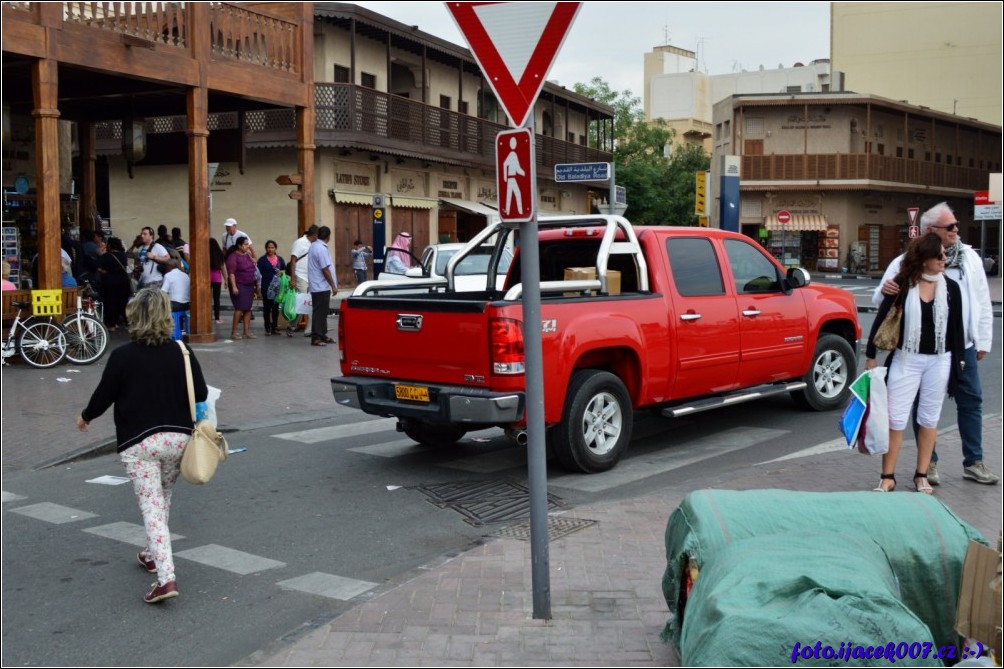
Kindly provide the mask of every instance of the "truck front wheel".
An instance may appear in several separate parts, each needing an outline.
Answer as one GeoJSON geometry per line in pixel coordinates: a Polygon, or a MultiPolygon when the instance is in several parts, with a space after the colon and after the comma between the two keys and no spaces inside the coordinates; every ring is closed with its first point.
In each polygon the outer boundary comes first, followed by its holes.
{"type": "Polygon", "coordinates": [[[554,428],[552,450],[560,465],[567,470],[588,473],[598,473],[613,468],[626,450],[631,438],[633,423],[633,411],[630,397],[624,385],[618,377],[605,371],[588,369],[575,372],[570,381],[561,423],[554,428]]]}
{"type": "Polygon", "coordinates": [[[403,431],[409,438],[425,446],[438,447],[446,447],[455,445],[466,433],[467,429],[451,425],[439,425],[411,420],[404,422],[403,431]]]}
{"type": "Polygon", "coordinates": [[[804,379],[807,388],[792,393],[792,397],[798,406],[805,409],[823,411],[841,408],[848,399],[851,384],[856,376],[856,355],[846,340],[836,334],[824,334],[819,337],[813,354],[812,363],[804,379]]]}

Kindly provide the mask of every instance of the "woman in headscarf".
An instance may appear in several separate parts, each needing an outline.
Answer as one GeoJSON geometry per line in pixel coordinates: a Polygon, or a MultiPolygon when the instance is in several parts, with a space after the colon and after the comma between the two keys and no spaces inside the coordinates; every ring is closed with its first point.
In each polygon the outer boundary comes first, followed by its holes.
{"type": "Polygon", "coordinates": [[[899,272],[894,280],[900,287],[900,293],[885,297],[875,318],[867,343],[865,369],[877,367],[875,336],[886,315],[897,303],[903,311],[898,346],[887,356],[888,378],[889,449],[882,459],[882,473],[877,491],[890,492],[896,488],[895,469],[905,430],[915,398],[919,395],[916,416],[919,427],[917,434],[917,460],[913,483],[918,492],[932,494],[933,490],[927,478],[942,406],[946,393],[953,395],[961,368],[965,340],[962,321],[962,303],[959,285],[944,275],[946,257],[941,239],[933,232],[912,241],[908,248],[899,272]]]}
{"type": "Polygon", "coordinates": [[[404,274],[411,265],[411,257],[407,251],[411,251],[411,237],[410,233],[402,231],[396,237],[386,255],[385,271],[389,273],[398,274],[404,274]],[[395,249],[405,249],[403,250],[393,250],[395,249]]]}

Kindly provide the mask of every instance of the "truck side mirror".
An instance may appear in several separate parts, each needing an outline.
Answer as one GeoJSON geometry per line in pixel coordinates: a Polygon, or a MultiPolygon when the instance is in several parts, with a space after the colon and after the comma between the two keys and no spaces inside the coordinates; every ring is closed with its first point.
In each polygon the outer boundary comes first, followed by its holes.
{"type": "Polygon", "coordinates": [[[801,288],[810,284],[811,280],[808,270],[798,267],[787,269],[786,277],[788,284],[793,288],[801,288]]]}

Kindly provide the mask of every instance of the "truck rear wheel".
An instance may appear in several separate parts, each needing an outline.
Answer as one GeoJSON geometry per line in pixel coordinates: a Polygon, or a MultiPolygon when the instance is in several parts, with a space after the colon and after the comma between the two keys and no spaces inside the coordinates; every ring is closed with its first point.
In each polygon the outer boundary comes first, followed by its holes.
{"type": "Polygon", "coordinates": [[[439,425],[416,421],[406,421],[402,430],[408,437],[422,445],[433,447],[446,447],[455,445],[468,431],[464,428],[451,425],[439,425]]]}
{"type": "Polygon", "coordinates": [[[846,340],[836,334],[822,334],[817,341],[810,368],[804,378],[806,388],[791,394],[794,401],[801,408],[818,411],[824,411],[840,408],[845,404],[850,393],[850,386],[856,376],[856,357],[853,350],[846,340]]]}
{"type": "Polygon", "coordinates": [[[630,396],[621,380],[611,373],[593,369],[575,371],[570,381],[561,423],[553,428],[553,452],[560,465],[566,470],[587,473],[598,473],[613,468],[626,450],[631,438],[633,423],[633,410],[630,396]]]}

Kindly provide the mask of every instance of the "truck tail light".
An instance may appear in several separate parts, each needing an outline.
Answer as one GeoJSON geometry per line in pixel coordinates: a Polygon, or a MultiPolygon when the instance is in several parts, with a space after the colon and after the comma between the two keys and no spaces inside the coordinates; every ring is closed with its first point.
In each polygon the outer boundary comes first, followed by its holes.
{"type": "Polygon", "coordinates": [[[521,322],[514,319],[490,319],[489,323],[490,333],[490,358],[492,365],[492,373],[498,375],[516,375],[525,373],[524,341],[521,322]]]}
{"type": "Polygon", "coordinates": [[[339,314],[337,330],[339,357],[340,362],[344,362],[346,358],[345,353],[345,312],[344,310],[339,314]]]}

